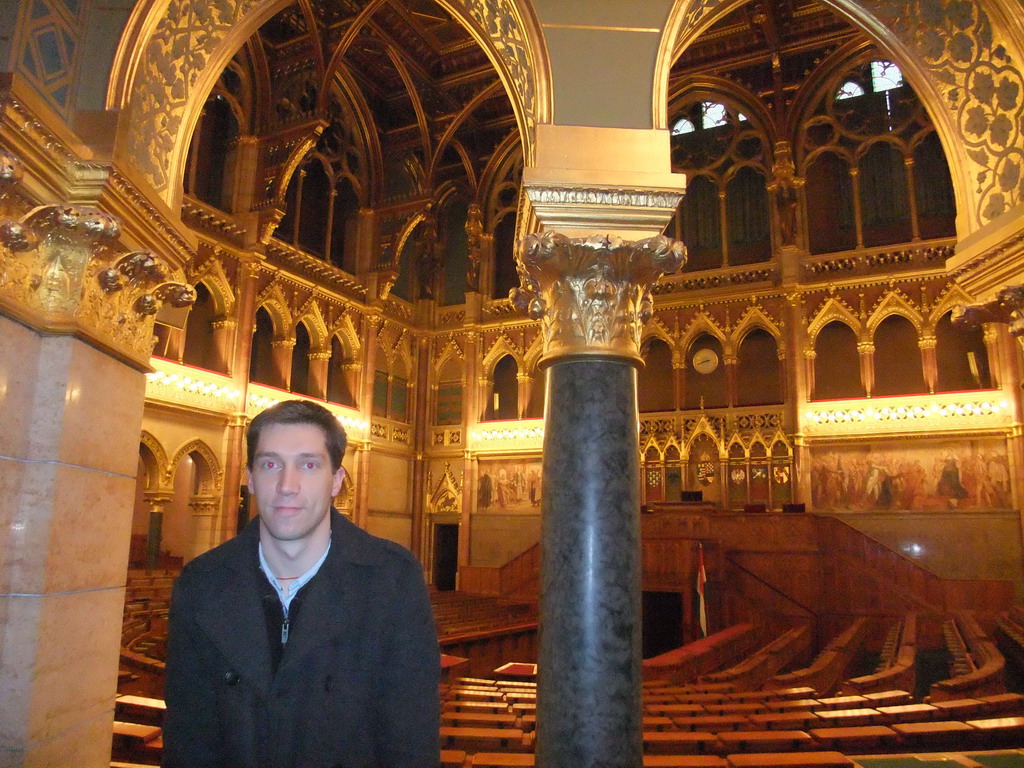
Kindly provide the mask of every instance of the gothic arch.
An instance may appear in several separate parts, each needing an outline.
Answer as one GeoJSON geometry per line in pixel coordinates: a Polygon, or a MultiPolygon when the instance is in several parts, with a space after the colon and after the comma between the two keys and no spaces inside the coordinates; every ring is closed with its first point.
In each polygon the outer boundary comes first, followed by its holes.
{"type": "Polygon", "coordinates": [[[309,334],[311,352],[322,351],[330,351],[330,335],[319,306],[312,298],[300,312],[292,327],[293,334],[299,323],[304,323],[309,334]]]}
{"type": "Polygon", "coordinates": [[[760,306],[753,305],[748,307],[746,311],[734,327],[730,339],[733,349],[738,350],[741,343],[747,334],[756,329],[762,329],[774,337],[781,353],[783,346],[783,334],[778,325],[766,315],[760,306]]]}
{"type": "Polygon", "coordinates": [[[641,447],[640,454],[642,461],[648,461],[648,453],[653,449],[657,454],[657,461],[660,462],[664,460],[664,454],[662,448],[654,437],[650,437],[641,447]]]}
{"type": "Polygon", "coordinates": [[[807,328],[808,349],[813,349],[818,334],[824,326],[833,321],[838,320],[852,329],[860,340],[864,335],[864,329],[861,321],[842,300],[832,297],[827,300],[815,314],[807,328]]]}
{"type": "Polygon", "coordinates": [[[685,451],[684,456],[689,460],[693,443],[702,435],[706,435],[718,449],[719,455],[719,459],[726,458],[725,446],[722,440],[713,428],[706,416],[702,415],[694,426],[692,431],[684,442],[685,451]]]}
{"type": "Polygon", "coordinates": [[[446,365],[453,360],[464,360],[465,358],[461,349],[454,339],[449,339],[440,352],[435,357],[432,367],[435,380],[440,380],[446,365]]]}
{"type": "Polygon", "coordinates": [[[717,339],[721,343],[724,354],[730,354],[734,351],[731,345],[731,340],[726,334],[713,320],[707,313],[702,311],[693,319],[680,339],[677,345],[681,355],[685,353],[695,339],[705,332],[717,339]]]}
{"type": "Polygon", "coordinates": [[[524,356],[524,370],[532,376],[539,375],[538,366],[541,357],[544,351],[543,335],[539,333],[534,337],[524,356]]]}
{"type": "Polygon", "coordinates": [[[174,474],[178,467],[178,463],[185,457],[191,454],[196,454],[202,461],[196,462],[196,471],[199,477],[199,489],[196,496],[213,496],[219,493],[221,484],[224,478],[224,472],[217,457],[206,443],[199,439],[194,439],[185,443],[176,451],[167,466],[167,471],[164,477],[165,482],[168,487],[172,487],[174,480],[174,474]]]}
{"type": "Polygon", "coordinates": [[[195,463],[199,486],[196,496],[213,496],[220,492],[223,479],[223,470],[214,452],[201,439],[193,439],[178,448],[167,466],[165,477],[165,485],[170,488],[173,484],[173,477],[179,463],[185,455],[195,454],[202,460],[195,463]]]}
{"type": "Polygon", "coordinates": [[[920,337],[924,330],[924,320],[919,312],[901,291],[895,290],[887,293],[878,303],[865,324],[865,333],[869,338],[873,338],[879,324],[886,318],[892,315],[899,315],[911,322],[920,337]]]}
{"type": "Polygon", "coordinates": [[[359,336],[349,315],[343,314],[331,327],[328,331],[328,339],[327,344],[330,345],[330,338],[337,336],[341,342],[346,355],[346,360],[354,360],[359,358],[362,346],[359,336]]]}
{"type": "Polygon", "coordinates": [[[288,301],[279,283],[273,282],[257,297],[256,304],[257,311],[261,308],[265,309],[270,316],[273,323],[275,340],[293,338],[294,325],[288,301]]]}
{"type": "Polygon", "coordinates": [[[934,334],[935,328],[942,316],[959,306],[972,303],[976,300],[957,283],[950,283],[934,305],[928,315],[927,320],[930,334],[934,334]]]}
{"type": "MultiPolygon", "coordinates": [[[[134,16],[123,33],[114,60],[107,97],[108,108],[121,108],[124,119],[114,152],[120,164],[137,168],[140,175],[173,210],[180,204],[181,184],[189,141],[202,107],[225,66],[260,26],[289,4],[290,0],[224,0],[216,4],[156,2],[134,16]]],[[[483,3],[437,0],[481,46],[495,68],[510,100],[528,159],[533,157],[534,125],[550,121],[551,104],[550,69],[540,27],[528,2],[503,2],[496,11],[483,3]]],[[[345,40],[323,75],[329,83],[344,52],[345,40]]],[[[357,19],[347,40],[355,40],[362,23],[357,19]]]]}
{"type": "Polygon", "coordinates": [[[514,358],[521,374],[525,369],[524,360],[521,352],[503,333],[491,347],[482,360],[481,369],[482,373],[488,378],[493,377],[494,368],[500,359],[507,355],[511,355],[514,358]]]}
{"type": "MultiPolygon", "coordinates": [[[[897,62],[932,118],[948,161],[957,203],[957,231],[961,239],[1024,202],[1024,188],[1018,183],[1008,184],[1007,170],[1024,162],[1024,129],[1019,118],[1024,102],[1024,78],[1020,69],[1024,40],[1015,20],[1021,12],[1012,0],[994,0],[981,4],[926,3],[921,0],[826,0],[827,5],[870,37],[880,49],[897,62]],[[998,80],[1016,95],[1001,104],[994,103],[993,92],[998,80]],[[966,40],[963,50],[951,50],[951,40],[966,40]],[[966,20],[960,15],[965,7],[971,16],[966,20]]],[[[653,86],[654,128],[667,128],[668,82],[672,62],[687,45],[715,22],[742,5],[744,0],[677,0],[668,16],[656,61],[653,86]]]]}
{"type": "Polygon", "coordinates": [[[140,452],[146,472],[146,491],[156,491],[167,490],[169,487],[165,480],[168,475],[169,462],[164,448],[157,438],[144,429],[140,436],[140,452]]]}
{"type": "Polygon", "coordinates": [[[189,282],[195,285],[202,283],[206,286],[214,303],[216,318],[222,318],[229,317],[235,313],[235,296],[231,283],[226,274],[220,260],[216,255],[212,255],[195,269],[187,272],[189,282]]]}

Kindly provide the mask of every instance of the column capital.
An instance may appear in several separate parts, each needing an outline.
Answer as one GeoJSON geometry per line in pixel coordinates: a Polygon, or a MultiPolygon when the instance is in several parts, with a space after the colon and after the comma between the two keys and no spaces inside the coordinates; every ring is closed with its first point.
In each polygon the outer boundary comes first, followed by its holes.
{"type": "Polygon", "coordinates": [[[1010,334],[1024,345],[1024,285],[1012,285],[1001,288],[991,300],[969,305],[962,305],[955,308],[951,318],[953,326],[961,328],[972,328],[984,324],[997,323],[1006,325],[1010,334]]]}
{"type": "Polygon", "coordinates": [[[524,237],[522,252],[518,257],[521,286],[512,292],[513,303],[532,318],[542,320],[545,350],[539,364],[546,365],[555,359],[570,356],[606,356],[624,358],[642,365],[639,347],[641,327],[653,314],[652,286],[660,276],[678,271],[685,261],[685,247],[681,242],[658,236],[636,241],[625,241],[615,236],[594,235],[586,238],[572,238],[551,231],[524,237]]]}
{"type": "MultiPolygon", "coordinates": [[[[136,367],[146,369],[152,349],[154,317],[164,304],[179,309],[193,304],[196,295],[192,286],[176,279],[165,262],[149,252],[125,252],[117,246],[121,225],[116,217],[94,208],[66,203],[53,203],[36,207],[18,218],[0,218],[0,268],[6,275],[0,287],[0,310],[42,333],[80,336],[136,367]]],[[[0,185],[15,177],[16,169],[7,156],[0,161],[0,185]]]]}

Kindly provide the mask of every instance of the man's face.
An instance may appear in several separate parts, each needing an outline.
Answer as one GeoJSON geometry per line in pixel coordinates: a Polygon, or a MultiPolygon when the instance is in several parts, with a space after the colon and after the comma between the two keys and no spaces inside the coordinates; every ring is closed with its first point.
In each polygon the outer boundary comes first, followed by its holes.
{"type": "Polygon", "coordinates": [[[311,424],[273,424],[264,428],[260,434],[249,475],[248,488],[257,501],[263,533],[278,541],[308,541],[330,529],[329,511],[332,500],[340,490],[345,473],[343,468],[332,471],[324,434],[320,428],[311,424]]]}

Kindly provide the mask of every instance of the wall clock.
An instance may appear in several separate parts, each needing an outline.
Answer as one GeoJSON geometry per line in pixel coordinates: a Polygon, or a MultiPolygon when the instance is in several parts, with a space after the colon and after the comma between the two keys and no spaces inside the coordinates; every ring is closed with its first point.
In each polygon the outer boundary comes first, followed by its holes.
{"type": "Polygon", "coordinates": [[[705,348],[695,352],[692,359],[693,368],[699,373],[704,374],[709,374],[717,368],[719,362],[719,358],[715,351],[711,349],[705,348]]]}

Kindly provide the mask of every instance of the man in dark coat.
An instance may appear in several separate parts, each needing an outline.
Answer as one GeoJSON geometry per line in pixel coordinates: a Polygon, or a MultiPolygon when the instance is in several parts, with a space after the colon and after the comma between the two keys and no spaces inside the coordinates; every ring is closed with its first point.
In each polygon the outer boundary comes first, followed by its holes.
{"type": "Polygon", "coordinates": [[[240,535],[187,564],[177,582],[172,596],[165,689],[164,768],[436,768],[439,762],[439,648],[420,565],[407,549],[359,530],[330,506],[342,484],[345,435],[334,416],[317,404],[291,400],[269,408],[254,419],[248,433],[249,488],[260,514],[240,535]]]}

